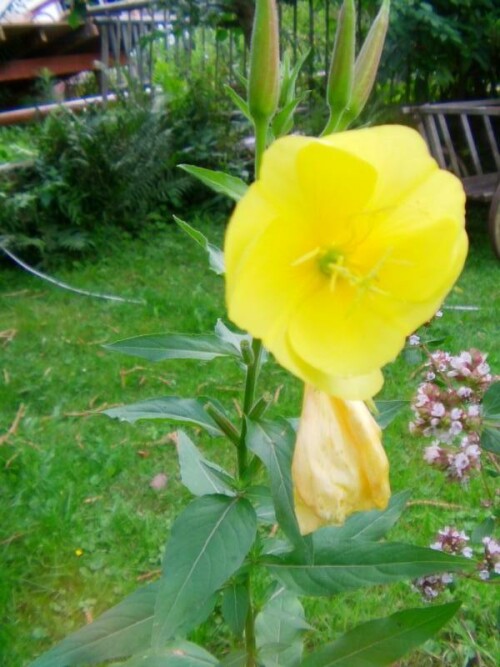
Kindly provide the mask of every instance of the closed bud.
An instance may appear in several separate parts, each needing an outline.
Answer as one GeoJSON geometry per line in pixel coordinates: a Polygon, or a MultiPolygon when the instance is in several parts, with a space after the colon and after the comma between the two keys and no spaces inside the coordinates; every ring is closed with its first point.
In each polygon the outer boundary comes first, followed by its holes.
{"type": "Polygon", "coordinates": [[[248,86],[248,101],[250,113],[256,123],[269,120],[276,111],[279,98],[279,32],[277,8],[275,0],[257,0],[256,4],[251,44],[249,81],[248,86]]]}
{"type": "Polygon", "coordinates": [[[329,133],[335,131],[345,110],[349,107],[354,83],[356,15],[354,0],[344,0],[339,15],[326,92],[327,102],[330,109],[330,119],[324,133],[329,133]]]}
{"type": "Polygon", "coordinates": [[[347,400],[333,397],[306,384],[302,413],[299,425],[292,466],[292,475],[294,490],[295,510],[301,533],[307,534],[324,525],[341,525],[352,512],[385,508],[390,498],[389,475],[389,464],[381,442],[381,430],[363,401],[347,400]]]}
{"type": "Polygon", "coordinates": [[[371,27],[360,52],[356,60],[354,75],[354,84],[351,101],[350,121],[360,114],[364,107],[372,90],[376,77],[386,37],[389,22],[390,6],[390,0],[383,0],[382,6],[371,27]]]}
{"type": "Polygon", "coordinates": [[[255,357],[250,343],[247,339],[243,339],[240,344],[240,348],[243,361],[246,366],[252,366],[255,361],[255,357]]]}
{"type": "Polygon", "coordinates": [[[240,435],[237,429],[232,423],[214,404],[209,402],[204,407],[204,409],[222,431],[234,444],[238,445],[240,439],[240,435]]]}

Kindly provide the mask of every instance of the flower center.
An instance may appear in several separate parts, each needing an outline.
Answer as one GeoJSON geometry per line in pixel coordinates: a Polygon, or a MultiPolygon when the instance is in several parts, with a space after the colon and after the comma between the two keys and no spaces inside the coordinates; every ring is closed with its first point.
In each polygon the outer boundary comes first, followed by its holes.
{"type": "Polygon", "coordinates": [[[330,277],[333,275],[338,273],[345,263],[345,255],[338,248],[332,247],[319,251],[317,259],[317,264],[320,270],[325,276],[330,277]]]}

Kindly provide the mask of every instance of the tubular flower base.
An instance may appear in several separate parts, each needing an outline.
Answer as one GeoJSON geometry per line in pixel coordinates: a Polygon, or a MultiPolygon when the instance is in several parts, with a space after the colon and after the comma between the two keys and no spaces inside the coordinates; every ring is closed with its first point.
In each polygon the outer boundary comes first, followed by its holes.
{"type": "Polygon", "coordinates": [[[302,412],[292,465],[292,475],[294,487],[295,510],[301,533],[307,534],[324,525],[331,524],[340,525],[352,512],[385,508],[390,498],[389,474],[389,464],[380,439],[381,430],[363,401],[346,401],[335,398],[306,385],[302,412]]]}
{"type": "Polygon", "coordinates": [[[282,365],[300,378],[334,396],[350,399],[367,399],[379,391],[383,383],[381,367],[396,358],[408,335],[433,316],[460,273],[466,257],[467,239],[464,228],[465,195],[459,180],[436,165],[419,133],[396,124],[345,132],[319,138],[288,136],[274,142],[264,155],[260,177],[238,203],[228,227],[225,245],[226,267],[226,296],[230,319],[264,343],[282,365]]]}

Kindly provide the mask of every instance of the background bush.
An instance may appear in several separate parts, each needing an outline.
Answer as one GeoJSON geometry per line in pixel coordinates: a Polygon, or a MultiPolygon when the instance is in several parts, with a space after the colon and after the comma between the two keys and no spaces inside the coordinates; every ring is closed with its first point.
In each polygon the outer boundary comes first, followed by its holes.
{"type": "Polygon", "coordinates": [[[173,211],[207,207],[215,201],[213,195],[176,167],[179,163],[187,162],[207,167],[230,168],[229,154],[235,165],[241,155],[233,149],[245,132],[244,128],[231,121],[228,103],[201,81],[192,84],[190,90],[196,90],[196,97],[185,88],[173,99],[167,100],[161,91],[153,98],[140,91],[133,90],[105,109],[92,108],[79,115],[63,109],[47,118],[34,138],[34,160],[21,170],[10,172],[0,182],[0,242],[23,251],[31,261],[41,259],[45,265],[70,253],[88,252],[103,242],[103,236],[117,231],[136,234],[146,229],[149,222],[170,219],[173,211]]]}

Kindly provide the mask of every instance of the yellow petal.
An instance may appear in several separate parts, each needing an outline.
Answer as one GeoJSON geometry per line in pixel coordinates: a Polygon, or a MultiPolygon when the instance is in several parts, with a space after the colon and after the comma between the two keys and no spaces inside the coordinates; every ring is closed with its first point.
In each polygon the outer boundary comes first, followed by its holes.
{"type": "Polygon", "coordinates": [[[337,399],[306,385],[302,413],[298,431],[292,466],[292,475],[294,487],[295,509],[301,532],[307,534],[326,524],[340,525],[352,512],[386,508],[390,495],[388,462],[380,440],[380,429],[363,402],[337,399]]]}
{"type": "Polygon", "coordinates": [[[341,398],[366,398],[381,387],[381,367],[395,358],[404,345],[405,337],[430,318],[439,307],[458,276],[465,260],[467,240],[464,230],[464,192],[457,178],[440,170],[416,131],[396,125],[340,133],[326,138],[288,137],[276,141],[265,153],[259,181],[251,187],[236,208],[229,225],[226,240],[227,289],[226,293],[229,316],[240,326],[261,339],[279,362],[299,377],[341,398]]]}
{"type": "Polygon", "coordinates": [[[347,151],[370,164],[376,170],[378,177],[376,187],[371,204],[372,210],[383,207],[392,207],[405,198],[429,173],[438,169],[436,162],[431,158],[425,142],[418,132],[408,127],[397,125],[385,125],[338,133],[322,138],[331,145],[347,151]]]}

